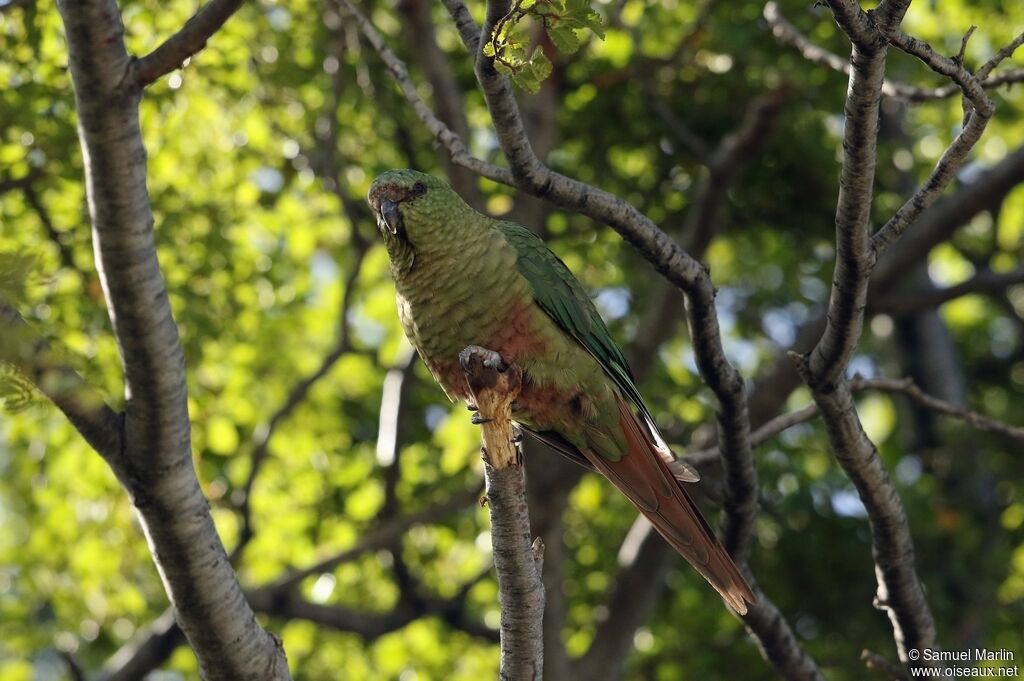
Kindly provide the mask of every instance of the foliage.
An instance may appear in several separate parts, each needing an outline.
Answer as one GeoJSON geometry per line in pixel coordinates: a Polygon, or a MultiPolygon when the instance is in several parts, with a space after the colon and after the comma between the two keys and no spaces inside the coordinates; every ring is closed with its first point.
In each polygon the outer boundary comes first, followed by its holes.
{"type": "Polygon", "coordinates": [[[558,52],[569,55],[577,52],[583,43],[581,32],[588,30],[598,37],[604,39],[603,23],[600,15],[591,6],[589,0],[516,0],[508,14],[495,24],[490,39],[483,47],[484,56],[494,58],[494,64],[498,71],[510,77],[516,85],[530,92],[538,92],[541,83],[552,73],[552,63],[541,46],[530,46],[531,38],[525,19],[529,17],[540,24],[547,38],[558,52]]]}
{"type": "MultiPolygon", "coordinates": [[[[479,478],[478,435],[462,407],[451,406],[418,363],[404,389],[397,458],[381,459],[377,447],[381,392],[408,352],[396,316],[386,257],[362,201],[372,179],[386,168],[410,166],[442,174],[448,165],[347,17],[330,2],[261,0],[244,6],[186,67],[151,86],[141,106],[159,255],[186,352],[195,463],[228,550],[239,540],[241,498],[256,443],[293,386],[317,369],[347,321],[351,346],[274,434],[251,498],[256,535],[237,568],[243,584],[254,588],[348,546],[396,514],[414,512],[473,488],[479,478]]],[[[706,169],[650,104],[659,100],[711,146],[740,125],[746,108],[761,94],[784,86],[789,93],[762,150],[727,196],[722,230],[704,254],[716,284],[726,350],[746,377],[764,378],[797,331],[824,304],[832,274],[837,173],[845,78],[778,44],[760,22],[762,3],[581,2],[537,1],[497,28],[491,47],[520,84],[532,133],[549,139],[551,166],[625,197],[679,239],[706,169]]],[[[0,679],[64,678],[63,652],[92,672],[161,614],[168,602],[129,503],[110,471],[53,406],[37,404],[0,418],[0,679]]],[[[74,364],[121,409],[121,370],[93,260],[65,41],[56,11],[31,4],[0,10],[0,183],[29,176],[38,202],[16,187],[0,193],[0,251],[32,260],[0,269],[0,280],[26,283],[14,301],[23,315],[77,357],[74,364]]],[[[918,563],[947,649],[1019,647],[1024,615],[1024,462],[1006,441],[915,410],[899,398],[864,394],[864,420],[897,484],[914,528],[918,563]]],[[[860,650],[891,651],[890,623],[871,606],[875,585],[864,509],[828,452],[821,424],[811,421],[761,446],[755,454],[765,503],[750,557],[760,581],[833,680],[863,679],[860,650]]],[[[300,586],[306,600],[376,614],[391,613],[409,579],[424,598],[450,598],[468,584],[467,617],[493,633],[498,611],[491,577],[472,583],[487,566],[486,514],[470,504],[300,586]]],[[[272,618],[299,679],[475,679],[495,676],[498,649],[492,639],[431,616],[377,637],[272,618]]],[[[652,618],[635,633],[626,679],[773,679],[739,624],[692,570],[674,565],[652,618]]],[[[660,298],[660,278],[614,233],[574,214],[551,210],[487,181],[475,181],[483,206],[538,229],[596,296],[614,334],[633,358],[660,298]]],[[[942,305],[934,319],[951,342],[955,376],[969,405],[1019,425],[1024,411],[1024,287],[1003,294],[966,296],[942,305]]],[[[603,617],[620,546],[636,514],[610,486],[588,474],[573,490],[564,519],[566,620],[561,636],[571,657],[585,654],[603,617]]],[[[963,115],[957,100],[890,106],[880,155],[875,220],[885,219],[932,167],[963,115]]],[[[713,401],[698,381],[679,305],[640,389],[674,445],[706,445],[714,422],[713,401]]],[[[1024,188],[1017,187],[997,209],[981,213],[929,257],[919,273],[948,286],[982,270],[1009,271],[1024,256],[1024,188]]],[[[982,64],[1024,21],[1022,3],[949,1],[936,13],[924,2],[913,5],[906,26],[952,55],[966,26],[980,26],[966,52],[969,65],[982,64]]],[[[906,375],[925,357],[921,325],[914,317],[872,311],[854,368],[866,374],[906,375]]],[[[437,41],[464,92],[472,153],[495,159],[497,146],[465,52],[447,14],[432,8],[437,41]]],[[[185,22],[195,2],[121,2],[130,49],[144,54],[185,22]]],[[[974,171],[992,165],[1024,143],[1024,86],[994,91],[1000,109],[974,156],[974,171]]],[[[430,78],[422,37],[410,29],[410,3],[367,2],[368,14],[422,85],[430,78]]],[[[849,52],[826,10],[788,1],[782,7],[803,32],[838,54],[849,52]]],[[[933,86],[933,77],[908,59],[892,56],[891,77],[933,86]]],[[[182,648],[165,665],[172,678],[196,678],[196,660],[182,648]]],[[[798,389],[787,400],[791,409],[808,403],[798,389]]],[[[532,457],[527,471],[550,462],[532,457]]]]}

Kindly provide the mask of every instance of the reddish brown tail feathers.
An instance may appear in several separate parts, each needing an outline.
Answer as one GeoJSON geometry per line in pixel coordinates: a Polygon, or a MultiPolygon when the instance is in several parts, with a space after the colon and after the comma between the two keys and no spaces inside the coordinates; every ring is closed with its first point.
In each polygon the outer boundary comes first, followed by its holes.
{"type": "Polygon", "coordinates": [[[741,615],[747,613],[747,604],[756,604],[757,599],[713,531],[681,484],[675,478],[669,467],[644,431],[643,427],[625,401],[619,399],[620,423],[629,445],[628,453],[615,463],[587,450],[584,454],[593,466],[615,484],[651,522],[658,531],[721,595],[732,608],[741,615]]]}

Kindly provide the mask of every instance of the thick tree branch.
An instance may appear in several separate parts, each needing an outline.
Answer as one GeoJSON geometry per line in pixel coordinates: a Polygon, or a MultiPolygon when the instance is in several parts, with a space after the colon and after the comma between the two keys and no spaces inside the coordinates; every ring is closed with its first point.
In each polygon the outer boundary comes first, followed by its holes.
{"type": "Polygon", "coordinates": [[[874,29],[866,36],[863,26],[854,25],[845,2],[830,2],[838,21],[853,43],[852,70],[846,105],[846,121],[843,146],[844,155],[836,219],[837,257],[824,334],[808,356],[793,355],[822,415],[834,455],[855,486],[867,510],[871,526],[878,587],[876,605],[889,613],[900,658],[906,662],[908,649],[936,647],[934,622],[915,571],[913,545],[906,516],[899,498],[873,444],[863,431],[844,372],[861,336],[869,277],[876,258],[869,240],[869,220],[873,188],[879,108],[886,56],[885,41],[874,29]]]}
{"type": "Polygon", "coordinates": [[[136,60],[133,67],[133,73],[137,86],[144,87],[154,82],[161,77],[181,67],[183,63],[204,48],[207,42],[242,5],[245,0],[211,0],[186,22],[183,28],[150,53],[136,60]]]}
{"type": "Polygon", "coordinates": [[[124,47],[124,30],[118,6],[113,0],[90,0],[82,2],[58,2],[69,46],[69,65],[74,86],[97,264],[124,367],[126,404],[122,458],[111,465],[137,509],[165,587],[207,680],[247,677],[290,679],[280,642],[260,627],[239,586],[213,524],[192,464],[183,353],[156,255],[146,177],[146,157],[138,117],[141,88],[129,77],[132,61],[124,47]]]}
{"type": "Polygon", "coordinates": [[[487,505],[489,510],[494,563],[497,574],[501,607],[501,641],[500,678],[504,681],[517,681],[521,679],[541,679],[543,672],[543,637],[542,626],[545,595],[542,574],[543,543],[538,540],[532,543],[526,502],[525,479],[511,419],[511,406],[521,387],[521,372],[516,366],[505,366],[496,352],[470,345],[459,356],[478,411],[474,419],[482,428],[487,505]]]}
{"type": "Polygon", "coordinates": [[[820,340],[806,360],[808,379],[813,390],[822,391],[839,381],[860,337],[866,303],[867,283],[875,258],[869,242],[869,224],[877,150],[877,135],[881,85],[885,68],[886,48],[879,36],[872,42],[850,36],[855,41],[851,61],[853,67],[845,109],[846,117],[843,142],[844,151],[835,224],[837,252],[832,291],[829,299],[826,328],[820,340]]]}

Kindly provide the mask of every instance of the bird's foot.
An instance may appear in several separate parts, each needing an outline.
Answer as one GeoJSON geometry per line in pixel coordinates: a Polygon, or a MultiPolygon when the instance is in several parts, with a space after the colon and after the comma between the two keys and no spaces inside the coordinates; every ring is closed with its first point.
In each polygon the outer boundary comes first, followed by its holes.
{"type": "Polygon", "coordinates": [[[471,402],[467,402],[466,406],[467,410],[472,412],[476,412],[480,409],[479,408],[476,404],[471,402]]]}
{"type": "Polygon", "coordinates": [[[480,425],[494,421],[492,418],[483,417],[478,411],[471,416],[471,422],[475,425],[480,425]]]}
{"type": "Polygon", "coordinates": [[[507,368],[499,353],[474,345],[466,347],[460,354],[459,359],[460,364],[464,370],[469,371],[472,360],[475,356],[480,359],[484,367],[500,372],[504,372],[507,368]]]}

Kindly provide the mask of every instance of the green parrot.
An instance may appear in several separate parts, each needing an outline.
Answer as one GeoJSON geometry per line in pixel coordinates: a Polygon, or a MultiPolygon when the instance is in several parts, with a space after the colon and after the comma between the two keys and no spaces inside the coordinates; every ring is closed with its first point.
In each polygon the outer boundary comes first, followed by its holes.
{"type": "Polygon", "coordinates": [[[386,247],[395,284],[398,312],[406,334],[439,384],[452,401],[473,399],[458,358],[464,348],[474,345],[494,351],[501,362],[517,364],[522,372],[522,390],[513,407],[513,419],[527,432],[574,461],[606,476],[651,522],[661,535],[704,576],[734,610],[743,615],[757,599],[682,484],[700,479],[696,471],[670,453],[636,387],[630,369],[585,290],[559,258],[536,235],[520,225],[487,217],[468,206],[449,185],[433,176],[411,170],[391,170],[373,181],[368,197],[386,247]]]}

